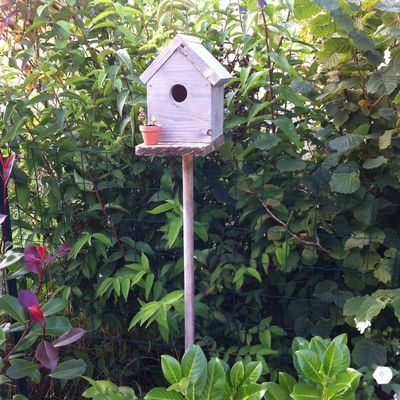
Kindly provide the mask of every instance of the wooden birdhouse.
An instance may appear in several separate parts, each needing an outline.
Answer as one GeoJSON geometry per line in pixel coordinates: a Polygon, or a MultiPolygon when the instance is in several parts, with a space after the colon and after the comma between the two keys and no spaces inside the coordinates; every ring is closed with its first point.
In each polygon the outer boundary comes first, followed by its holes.
{"type": "MultiPolygon", "coordinates": [[[[145,71],[140,78],[147,86],[147,113],[149,119],[153,115],[157,116],[161,129],[159,144],[164,147],[189,146],[203,148],[207,145],[223,144],[224,84],[232,78],[230,74],[212,55],[202,44],[199,38],[178,34],[145,71]]],[[[140,154],[146,155],[141,149],[140,154]]]]}

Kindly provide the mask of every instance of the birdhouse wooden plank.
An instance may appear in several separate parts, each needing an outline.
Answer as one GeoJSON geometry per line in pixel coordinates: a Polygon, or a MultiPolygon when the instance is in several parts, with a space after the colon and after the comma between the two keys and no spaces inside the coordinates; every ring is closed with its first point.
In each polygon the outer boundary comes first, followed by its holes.
{"type": "Polygon", "coordinates": [[[224,84],[233,77],[206,49],[198,38],[179,34],[171,42],[151,64],[139,78],[147,85],[147,103],[148,119],[155,114],[161,127],[159,144],[165,146],[169,143],[179,143],[175,148],[187,145],[196,148],[192,143],[205,144],[204,149],[210,149],[214,147],[208,145],[214,142],[220,143],[224,140],[218,140],[223,134],[224,94],[224,84]]]}

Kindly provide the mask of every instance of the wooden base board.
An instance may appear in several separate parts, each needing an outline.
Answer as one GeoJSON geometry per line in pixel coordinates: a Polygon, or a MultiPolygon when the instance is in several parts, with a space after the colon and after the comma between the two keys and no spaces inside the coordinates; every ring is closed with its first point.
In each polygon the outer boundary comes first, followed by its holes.
{"type": "Polygon", "coordinates": [[[224,136],[221,136],[211,143],[192,143],[170,142],[160,142],[156,145],[148,145],[140,144],[135,147],[135,154],[139,156],[162,156],[166,157],[171,156],[182,156],[186,155],[199,156],[205,156],[214,151],[218,149],[224,142],[224,136]]]}

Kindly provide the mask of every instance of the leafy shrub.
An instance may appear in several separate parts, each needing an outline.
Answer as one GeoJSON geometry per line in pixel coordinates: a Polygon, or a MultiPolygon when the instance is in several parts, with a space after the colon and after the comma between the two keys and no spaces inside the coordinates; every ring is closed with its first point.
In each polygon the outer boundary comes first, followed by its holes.
{"type": "MultiPolygon", "coordinates": [[[[262,336],[261,321],[271,316],[274,323],[291,335],[328,337],[337,330],[348,332],[354,360],[360,368],[390,363],[399,370],[396,342],[381,334],[390,326],[398,333],[397,307],[398,265],[399,168],[398,113],[399,94],[398,6],[396,2],[299,0],[268,3],[250,0],[221,7],[216,1],[141,1],[49,2],[36,0],[7,5],[2,11],[0,91],[2,146],[13,147],[19,154],[10,193],[15,241],[22,246],[43,237],[55,244],[66,241],[75,245],[67,266],[52,275],[61,290],[69,291],[72,313],[82,316],[94,338],[86,343],[88,368],[101,375],[128,378],[131,371],[121,370],[113,360],[124,362],[135,353],[131,369],[139,374],[145,388],[153,384],[154,374],[149,372],[148,346],[138,347],[144,337],[154,344],[162,340],[169,346],[182,339],[182,300],[170,305],[166,313],[159,312],[168,293],[182,290],[182,247],[179,162],[173,159],[146,160],[133,157],[133,146],[139,142],[137,110],[145,102],[145,90],[137,78],[175,31],[196,34],[235,76],[227,86],[225,123],[226,143],[217,154],[196,161],[195,197],[196,207],[196,289],[197,337],[214,353],[229,360],[255,359],[263,363],[263,370],[277,376],[281,362],[275,356],[287,352],[291,343],[271,326],[269,337],[262,336]],[[360,338],[355,321],[372,321],[372,335],[360,338]],[[148,320],[141,312],[151,303],[156,312],[148,320]],[[120,347],[109,346],[110,338],[123,341],[120,347]],[[361,299],[363,304],[358,311],[352,306],[361,299]]],[[[158,358],[158,347],[151,347],[151,353],[158,358]]]]}
{"type": "Polygon", "coordinates": [[[315,400],[349,400],[354,399],[361,375],[358,371],[350,368],[350,352],[347,346],[347,336],[341,335],[332,340],[324,339],[318,337],[314,337],[309,341],[302,338],[296,338],[293,343],[293,359],[294,365],[299,375],[297,382],[293,377],[286,373],[279,373],[279,384],[273,383],[267,383],[267,399],[272,400],[302,400],[306,399],[315,400]]]}

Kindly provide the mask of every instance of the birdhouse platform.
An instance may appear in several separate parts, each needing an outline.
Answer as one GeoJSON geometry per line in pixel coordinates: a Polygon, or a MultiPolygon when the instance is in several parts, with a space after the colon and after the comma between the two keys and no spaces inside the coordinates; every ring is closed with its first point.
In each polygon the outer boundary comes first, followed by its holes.
{"type": "Polygon", "coordinates": [[[224,144],[224,138],[225,137],[221,136],[211,143],[190,143],[168,142],[160,142],[156,145],[148,145],[140,144],[135,147],[135,154],[139,156],[181,156],[190,155],[200,157],[205,156],[214,151],[224,144]]]}

